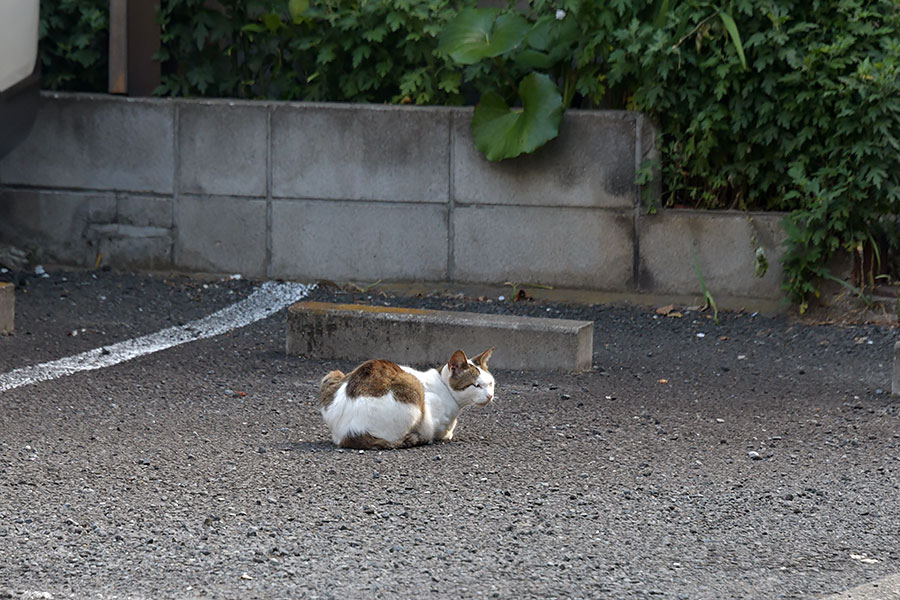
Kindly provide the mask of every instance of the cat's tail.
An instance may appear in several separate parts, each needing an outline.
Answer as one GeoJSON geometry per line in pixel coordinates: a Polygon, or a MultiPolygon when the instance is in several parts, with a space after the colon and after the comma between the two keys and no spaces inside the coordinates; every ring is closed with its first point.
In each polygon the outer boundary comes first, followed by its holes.
{"type": "Polygon", "coordinates": [[[332,401],[338,389],[343,382],[345,377],[344,373],[338,370],[334,370],[326,374],[320,382],[319,400],[323,407],[328,406],[332,401]]]}

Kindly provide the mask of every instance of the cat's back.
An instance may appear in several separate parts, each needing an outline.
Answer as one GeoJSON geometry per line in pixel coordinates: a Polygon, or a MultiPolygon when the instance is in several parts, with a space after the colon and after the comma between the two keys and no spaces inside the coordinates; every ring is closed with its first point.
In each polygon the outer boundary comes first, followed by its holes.
{"type": "MultiPolygon", "coordinates": [[[[412,393],[413,397],[421,387],[421,382],[405,368],[391,361],[377,359],[364,362],[348,374],[336,369],[326,374],[320,382],[319,399],[323,409],[332,404],[337,397],[342,396],[351,398],[368,397],[380,397],[394,391],[401,395],[401,401],[412,393]]],[[[408,401],[415,403],[414,398],[409,398],[408,401]]]]}
{"type": "Polygon", "coordinates": [[[384,441],[385,445],[392,445],[402,440],[416,423],[420,421],[424,407],[424,391],[421,381],[394,362],[378,359],[366,361],[345,376],[340,371],[329,373],[323,380],[320,395],[323,416],[331,429],[334,442],[339,445],[354,447],[359,436],[373,437],[384,441]]]}
{"type": "Polygon", "coordinates": [[[395,363],[387,360],[376,359],[367,361],[356,368],[347,377],[346,393],[350,398],[367,397],[381,397],[393,393],[395,401],[417,404],[417,398],[423,394],[421,382],[414,376],[395,363]]]}

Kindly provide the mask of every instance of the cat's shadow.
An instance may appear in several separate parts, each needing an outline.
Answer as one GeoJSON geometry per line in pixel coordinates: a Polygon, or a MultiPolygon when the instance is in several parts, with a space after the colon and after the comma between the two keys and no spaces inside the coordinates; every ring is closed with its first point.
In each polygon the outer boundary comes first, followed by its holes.
{"type": "MultiPolygon", "coordinates": [[[[356,452],[355,450],[343,448],[339,448],[331,442],[326,440],[318,441],[284,442],[263,447],[268,451],[306,453],[327,452],[356,452]]],[[[450,444],[450,442],[439,441],[432,443],[416,447],[421,448],[426,448],[430,447],[435,448],[450,444]]],[[[457,442],[460,440],[465,441],[464,437],[456,440],[457,442]]]]}

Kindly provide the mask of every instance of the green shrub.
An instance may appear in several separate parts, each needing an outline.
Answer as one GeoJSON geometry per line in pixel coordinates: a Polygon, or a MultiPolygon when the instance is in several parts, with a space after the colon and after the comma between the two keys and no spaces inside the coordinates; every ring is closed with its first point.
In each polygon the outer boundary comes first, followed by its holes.
{"type": "Polygon", "coordinates": [[[222,10],[206,9],[204,0],[169,0],[161,10],[163,48],[159,55],[167,70],[158,93],[168,95],[195,95],[228,97],[433,104],[458,104],[462,101],[461,90],[462,75],[435,54],[437,33],[456,12],[450,0],[362,0],[354,3],[341,0],[316,0],[307,8],[304,3],[281,0],[221,0],[222,10]]]}
{"type": "Polygon", "coordinates": [[[809,296],[818,294],[818,280],[831,277],[825,264],[840,248],[855,252],[861,244],[880,242],[888,248],[899,245],[895,217],[900,210],[900,169],[896,168],[900,146],[900,2],[879,0],[733,2],[732,11],[746,54],[746,69],[724,22],[715,18],[717,3],[694,0],[670,7],[660,27],[649,20],[636,20],[614,33],[617,41],[609,56],[609,82],[631,91],[625,106],[649,113],[661,126],[662,173],[666,204],[715,208],[766,208],[792,211],[786,225],[789,241],[784,263],[786,292],[805,309],[809,296]]]}
{"type": "Polygon", "coordinates": [[[107,91],[108,53],[108,0],[40,0],[39,53],[42,69],[42,85],[43,89],[97,92],[107,91]]]}

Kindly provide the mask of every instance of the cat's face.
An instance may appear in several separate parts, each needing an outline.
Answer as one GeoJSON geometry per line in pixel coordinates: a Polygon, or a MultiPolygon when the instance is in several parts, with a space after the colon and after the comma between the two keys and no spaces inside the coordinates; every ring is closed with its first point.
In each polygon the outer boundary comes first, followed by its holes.
{"type": "Polygon", "coordinates": [[[471,404],[482,406],[489,404],[494,398],[495,379],[487,368],[487,362],[493,352],[492,348],[469,360],[461,349],[456,351],[446,365],[447,383],[453,392],[458,404],[464,406],[471,404]]]}

